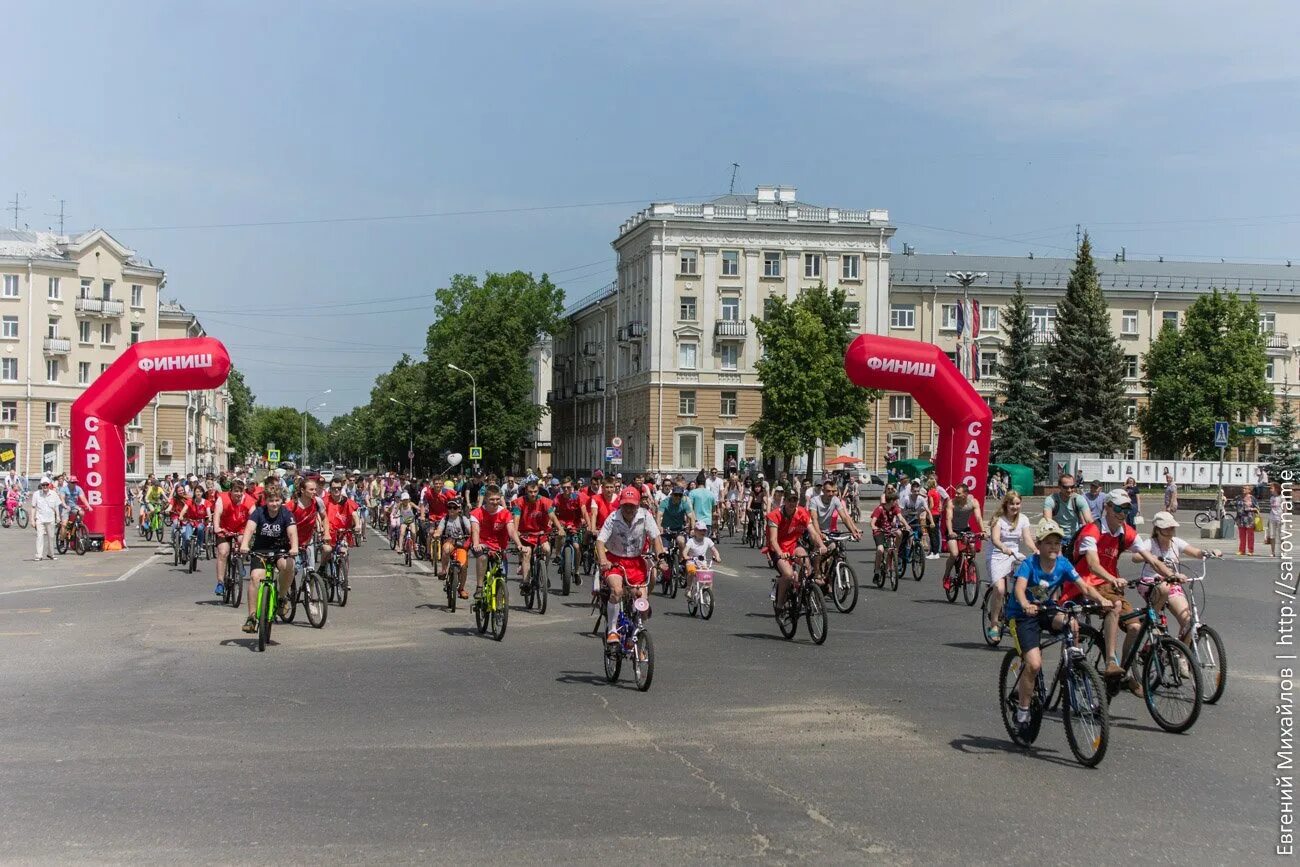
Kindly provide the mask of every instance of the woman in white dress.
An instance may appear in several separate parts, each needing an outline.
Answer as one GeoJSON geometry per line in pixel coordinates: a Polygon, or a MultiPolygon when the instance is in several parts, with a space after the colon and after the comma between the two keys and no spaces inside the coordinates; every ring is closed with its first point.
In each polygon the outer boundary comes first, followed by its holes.
{"type": "Polygon", "coordinates": [[[988,550],[988,578],[991,589],[992,599],[989,609],[990,620],[986,625],[986,632],[989,640],[996,644],[1001,638],[1001,615],[1007,588],[1007,579],[1014,571],[1018,563],[1027,557],[1038,553],[1029,520],[1022,512],[1020,494],[1012,489],[1003,498],[991,521],[991,544],[988,550]]]}

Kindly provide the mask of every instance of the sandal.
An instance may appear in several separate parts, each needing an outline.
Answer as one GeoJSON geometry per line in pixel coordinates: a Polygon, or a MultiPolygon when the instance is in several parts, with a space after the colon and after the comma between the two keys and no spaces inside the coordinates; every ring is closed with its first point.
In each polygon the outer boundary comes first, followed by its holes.
{"type": "Polygon", "coordinates": [[[257,629],[257,623],[256,619],[253,615],[249,615],[242,627],[242,631],[246,633],[254,633],[257,629]]]}

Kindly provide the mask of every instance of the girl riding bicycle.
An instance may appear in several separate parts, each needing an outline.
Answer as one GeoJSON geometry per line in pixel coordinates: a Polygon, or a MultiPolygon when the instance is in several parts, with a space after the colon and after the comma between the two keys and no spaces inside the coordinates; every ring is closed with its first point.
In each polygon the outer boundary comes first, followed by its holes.
{"type": "Polygon", "coordinates": [[[684,553],[687,577],[686,591],[689,596],[692,591],[697,571],[703,570],[711,571],[715,562],[723,562],[716,544],[708,535],[708,526],[701,522],[695,522],[692,536],[685,542],[684,553]]]}
{"type": "MultiPolygon", "coordinates": [[[[1180,624],[1179,639],[1190,646],[1192,642],[1191,629],[1191,612],[1181,583],[1162,578],[1140,552],[1135,552],[1132,559],[1144,565],[1138,580],[1138,592],[1156,611],[1163,611],[1166,604],[1180,624]]],[[[1179,524],[1169,512],[1160,511],[1153,518],[1153,529],[1146,550],[1176,575],[1181,557],[1221,557],[1221,552],[1199,549],[1174,534],[1179,524]]]]}
{"type": "Polygon", "coordinates": [[[992,599],[988,609],[990,620],[985,626],[989,641],[998,642],[1001,636],[1001,612],[1007,591],[1006,580],[1026,556],[1038,554],[1030,523],[1021,510],[1021,495],[1013,490],[1005,495],[991,519],[992,533],[988,559],[990,592],[992,599]],[[1022,542],[1026,553],[1021,551],[1022,542]]]}

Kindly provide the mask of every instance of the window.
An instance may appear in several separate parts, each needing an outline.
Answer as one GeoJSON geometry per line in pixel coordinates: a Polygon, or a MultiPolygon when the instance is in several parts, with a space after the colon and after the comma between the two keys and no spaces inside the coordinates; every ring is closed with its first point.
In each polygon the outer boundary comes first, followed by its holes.
{"type": "Polygon", "coordinates": [[[1265,380],[1268,382],[1272,382],[1276,380],[1275,369],[1275,359],[1271,358],[1266,360],[1265,375],[1265,380]]]}
{"type": "Polygon", "coordinates": [[[1166,327],[1178,328],[1179,315],[1177,311],[1164,311],[1162,314],[1162,330],[1166,327]]]}
{"type": "Polygon", "coordinates": [[[1125,460],[1138,460],[1140,455],[1139,445],[1137,439],[1130,439],[1125,454],[1125,460]]]}
{"type": "Polygon", "coordinates": [[[47,367],[47,372],[46,374],[47,382],[54,383],[58,382],[59,364],[58,359],[47,359],[46,363],[47,367]]]}
{"type": "Polygon", "coordinates": [[[697,251],[693,250],[681,250],[679,253],[679,274],[686,275],[697,275],[698,256],[697,251]]]}
{"type": "Polygon", "coordinates": [[[981,330],[985,332],[994,332],[998,331],[1000,318],[999,313],[999,308],[996,306],[989,306],[980,308],[980,322],[981,330]]]}
{"type": "Polygon", "coordinates": [[[1134,380],[1138,378],[1138,356],[1134,355],[1125,355],[1125,379],[1134,380]]]}
{"type": "Polygon", "coordinates": [[[679,415],[686,416],[694,416],[696,413],[696,391],[681,391],[679,394],[679,415]]]}
{"type": "Polygon", "coordinates": [[[129,424],[128,427],[135,429],[140,429],[142,426],[141,417],[138,412],[132,419],[129,424]]]}
{"type": "Polygon", "coordinates": [[[1271,412],[1269,409],[1259,410],[1258,414],[1257,423],[1261,425],[1269,425],[1274,423],[1274,421],[1271,417],[1271,412]]]}
{"type": "Polygon", "coordinates": [[[737,391],[722,391],[720,399],[720,416],[733,417],[737,415],[737,391]]]}
{"type": "Polygon", "coordinates": [[[1259,329],[1262,334],[1273,334],[1276,330],[1276,314],[1272,312],[1259,313],[1259,329]]]}
{"type": "Polygon", "coordinates": [[[913,400],[911,396],[907,395],[891,395],[889,399],[889,419],[897,421],[912,420],[912,406],[913,400]]]}
{"type": "Polygon", "coordinates": [[[1135,336],[1138,332],[1138,311],[1134,310],[1123,310],[1121,318],[1121,328],[1120,330],[1122,335],[1135,336]]]}
{"type": "Polygon", "coordinates": [[[143,307],[143,286],[139,284],[133,284],[131,287],[131,307],[143,307]]]}
{"type": "Polygon", "coordinates": [[[677,437],[677,447],[676,454],[678,467],[684,469],[696,469],[698,465],[698,457],[699,453],[698,442],[699,438],[697,433],[679,433],[677,437]]]}
{"type": "Polygon", "coordinates": [[[820,254],[805,253],[803,257],[804,265],[804,278],[819,278],[821,275],[821,258],[820,254]]]}
{"type": "Polygon", "coordinates": [[[721,365],[721,369],[725,371],[733,371],[737,370],[739,357],[739,344],[732,342],[728,342],[721,345],[720,349],[721,365]]]}
{"type": "Polygon", "coordinates": [[[48,425],[59,425],[59,403],[52,401],[45,402],[45,423],[48,425]]]}
{"type": "Polygon", "coordinates": [[[82,278],[80,281],[79,298],[89,298],[91,293],[92,280],[89,278],[82,278]]]}
{"type": "Polygon", "coordinates": [[[78,322],[78,339],[81,344],[91,344],[91,326],[89,321],[82,320],[78,322]]]}
{"type": "Polygon", "coordinates": [[[911,437],[896,435],[889,438],[890,446],[897,449],[898,460],[906,460],[910,457],[911,437]]]}
{"type": "Polygon", "coordinates": [[[1047,334],[1054,334],[1057,311],[1055,307],[1046,306],[1044,307],[1030,307],[1030,317],[1034,333],[1047,334]]]}
{"type": "Polygon", "coordinates": [[[113,285],[113,281],[106,279],[102,281],[101,288],[101,300],[111,300],[111,292],[113,285]]]}
{"type": "Polygon", "coordinates": [[[142,448],[140,444],[129,444],[126,448],[126,472],[130,475],[138,475],[142,474],[141,463],[141,456],[142,448]]]}
{"type": "Polygon", "coordinates": [[[998,377],[999,352],[995,351],[981,351],[979,355],[980,371],[980,376],[984,378],[998,377]]]}
{"type": "Polygon", "coordinates": [[[88,384],[90,379],[90,362],[78,362],[78,372],[77,383],[81,385],[88,384]]]}
{"type": "Polygon", "coordinates": [[[723,297],[720,302],[721,317],[723,321],[738,322],[740,318],[740,301],[739,297],[723,297]]]}
{"type": "Polygon", "coordinates": [[[51,339],[55,339],[59,337],[59,317],[55,316],[51,316],[47,318],[47,337],[51,339]]]}
{"type": "Polygon", "coordinates": [[[740,255],[739,251],[733,250],[725,250],[721,252],[721,276],[728,277],[734,277],[739,276],[739,265],[740,255]]]}
{"type": "Polygon", "coordinates": [[[848,318],[851,324],[849,329],[854,331],[860,322],[860,304],[857,302],[845,302],[844,309],[849,313],[848,318]]]}
{"type": "Polygon", "coordinates": [[[142,328],[143,327],[141,323],[133,323],[131,326],[130,339],[130,343],[134,344],[139,342],[141,338],[142,328]]]}
{"type": "Polygon", "coordinates": [[[60,277],[48,277],[47,299],[52,300],[59,300],[61,296],[60,281],[60,277]]]}
{"type": "Polygon", "coordinates": [[[102,374],[107,371],[109,367],[109,363],[100,363],[100,373],[102,374]]]}
{"type": "Polygon", "coordinates": [[[678,362],[679,369],[686,370],[693,370],[697,369],[697,343],[683,343],[679,345],[678,362]]]}
{"type": "Polygon", "coordinates": [[[945,304],[941,306],[941,317],[940,330],[949,331],[955,331],[957,319],[957,304],[945,304]]]}
{"type": "Polygon", "coordinates": [[[112,324],[107,322],[101,324],[101,328],[100,341],[101,345],[111,345],[112,341],[112,324]]]}
{"type": "Polygon", "coordinates": [[[11,382],[18,382],[18,361],[14,358],[4,358],[0,360],[0,381],[11,382]]]}
{"type": "Polygon", "coordinates": [[[1128,399],[1126,403],[1126,419],[1130,422],[1136,422],[1138,410],[1138,404],[1136,399],[1128,399]]]}
{"type": "Polygon", "coordinates": [[[0,423],[12,424],[17,422],[18,414],[18,406],[17,401],[4,401],[0,403],[0,423]]]}
{"type": "Polygon", "coordinates": [[[764,321],[769,321],[771,318],[773,309],[775,308],[776,302],[776,297],[769,297],[764,299],[763,312],[763,317],[764,321]]]}
{"type": "Polygon", "coordinates": [[[679,320],[686,321],[696,321],[696,298],[692,296],[682,296],[680,300],[679,311],[679,320]]]}
{"type": "Polygon", "coordinates": [[[958,353],[955,349],[954,351],[946,352],[944,353],[948,359],[952,362],[954,366],[960,368],[958,356],[958,353]]]}
{"type": "Polygon", "coordinates": [[[860,256],[856,254],[843,254],[841,257],[841,279],[850,281],[860,279],[860,256]]]}
{"type": "Polygon", "coordinates": [[[771,278],[779,278],[782,272],[781,265],[781,253],[776,251],[763,252],[763,276],[771,278]]]}
{"type": "Polygon", "coordinates": [[[56,473],[61,470],[62,466],[61,449],[62,444],[58,441],[50,441],[43,444],[43,467],[45,472],[52,473],[56,473]]]}
{"type": "Polygon", "coordinates": [[[905,329],[909,330],[915,328],[915,305],[909,304],[892,304],[890,308],[890,328],[895,329],[905,329]]]}
{"type": "Polygon", "coordinates": [[[17,339],[19,336],[18,316],[5,316],[0,319],[1,336],[6,339],[17,339]]]}
{"type": "Polygon", "coordinates": [[[19,275],[7,274],[3,278],[3,297],[8,298],[15,298],[19,297],[19,275]]]}

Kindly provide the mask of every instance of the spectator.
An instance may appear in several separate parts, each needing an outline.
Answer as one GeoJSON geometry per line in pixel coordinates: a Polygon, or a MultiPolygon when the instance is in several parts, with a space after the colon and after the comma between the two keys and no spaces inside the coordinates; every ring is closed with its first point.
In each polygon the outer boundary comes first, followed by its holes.
{"type": "Polygon", "coordinates": [[[929,523],[930,552],[926,559],[939,559],[941,555],[941,547],[942,543],[940,526],[941,522],[939,519],[945,508],[945,502],[948,498],[948,494],[939,484],[932,473],[927,480],[927,498],[932,519],[929,523]]]}
{"type": "Polygon", "coordinates": [[[1130,475],[1126,480],[1124,489],[1130,500],[1131,506],[1127,513],[1126,522],[1131,526],[1136,526],[1135,523],[1136,516],[1140,514],[1140,509],[1139,490],[1135,479],[1130,475]]]}
{"type": "Polygon", "coordinates": [[[1247,487],[1243,486],[1241,494],[1236,503],[1236,523],[1238,531],[1239,551],[1239,556],[1253,556],[1253,552],[1255,532],[1255,522],[1258,508],[1252,492],[1247,487]]]}
{"type": "Polygon", "coordinates": [[[54,489],[49,477],[43,477],[38,490],[32,494],[31,500],[33,519],[37,535],[35,560],[49,559],[54,561],[55,537],[56,527],[63,511],[63,500],[54,489]]]}
{"type": "Polygon", "coordinates": [[[1171,474],[1167,472],[1165,473],[1164,506],[1164,510],[1172,514],[1178,510],[1178,488],[1171,474]]]}
{"type": "Polygon", "coordinates": [[[1106,496],[1102,489],[1102,483],[1098,480],[1094,480],[1089,483],[1089,492],[1083,495],[1090,512],[1094,519],[1099,518],[1102,514],[1106,496]]]}

